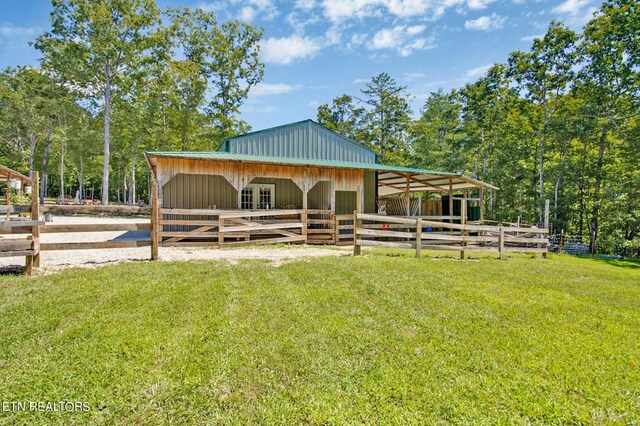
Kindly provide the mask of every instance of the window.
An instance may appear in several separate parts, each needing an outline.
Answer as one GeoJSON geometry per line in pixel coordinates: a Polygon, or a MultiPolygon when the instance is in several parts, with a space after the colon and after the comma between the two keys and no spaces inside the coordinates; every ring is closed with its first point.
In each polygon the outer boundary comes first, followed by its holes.
{"type": "Polygon", "coordinates": [[[241,191],[241,209],[273,209],[275,200],[275,184],[250,184],[241,191]]]}

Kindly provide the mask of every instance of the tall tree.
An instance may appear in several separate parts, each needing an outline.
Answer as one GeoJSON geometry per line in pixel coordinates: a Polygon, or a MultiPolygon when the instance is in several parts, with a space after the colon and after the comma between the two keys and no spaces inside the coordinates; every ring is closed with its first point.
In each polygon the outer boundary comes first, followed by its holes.
{"type": "Polygon", "coordinates": [[[579,50],[583,65],[579,73],[579,89],[585,94],[591,107],[593,116],[598,119],[598,150],[595,171],[590,226],[590,251],[595,251],[599,225],[602,183],[605,177],[605,156],[610,140],[611,128],[619,132],[631,118],[637,115],[640,108],[640,48],[638,38],[640,31],[640,9],[636,0],[609,0],[604,3],[596,17],[585,26],[583,38],[579,50]]]}
{"type": "Polygon", "coordinates": [[[371,80],[361,92],[365,97],[361,100],[369,107],[365,117],[369,131],[368,141],[372,147],[379,155],[381,163],[392,162],[398,164],[406,164],[409,153],[408,137],[412,112],[409,105],[409,96],[406,91],[406,86],[401,86],[385,72],[375,76],[371,80]]]}
{"type": "Polygon", "coordinates": [[[544,166],[548,128],[559,107],[558,103],[561,96],[569,86],[573,76],[573,68],[575,64],[575,44],[578,38],[577,34],[560,22],[552,22],[543,38],[535,38],[530,52],[513,52],[509,58],[509,62],[512,74],[517,82],[522,85],[526,97],[538,107],[530,109],[532,126],[538,143],[538,190],[539,222],[543,223],[545,198],[544,189],[544,166]]]}
{"type": "Polygon", "coordinates": [[[102,184],[102,205],[109,204],[109,172],[111,109],[114,88],[118,87],[119,81],[127,76],[127,72],[136,68],[136,64],[152,43],[154,27],[159,23],[159,12],[153,0],[52,0],[53,10],[51,14],[52,30],[37,38],[36,47],[44,53],[43,65],[60,75],[89,98],[102,100],[104,127],[104,150],[102,184]]]}
{"type": "Polygon", "coordinates": [[[331,106],[328,104],[323,104],[318,107],[317,114],[317,119],[318,123],[342,135],[355,140],[361,140],[361,136],[365,111],[364,108],[357,106],[355,99],[351,95],[344,94],[333,99],[331,106]]]}

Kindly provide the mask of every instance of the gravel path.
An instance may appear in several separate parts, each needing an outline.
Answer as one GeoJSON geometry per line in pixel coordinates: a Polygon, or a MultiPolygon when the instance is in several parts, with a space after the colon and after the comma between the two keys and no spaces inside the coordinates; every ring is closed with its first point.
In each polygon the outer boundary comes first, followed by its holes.
{"type": "MultiPolygon", "coordinates": [[[[228,248],[224,249],[197,247],[159,247],[160,261],[213,260],[224,260],[234,263],[246,259],[269,259],[275,267],[286,261],[304,258],[324,256],[342,256],[351,254],[351,247],[290,245],[286,246],[266,246],[247,246],[239,248],[228,248]]],[[[53,251],[41,252],[41,269],[45,272],[52,272],[71,267],[93,267],[120,262],[150,260],[150,247],[138,248],[81,250],[53,251]]],[[[138,232],[123,232],[67,233],[41,235],[41,242],[83,242],[134,239],[148,237],[149,233],[144,231],[138,232]]],[[[140,218],[126,218],[71,216],[53,216],[53,224],[95,224],[118,223],[148,223],[148,219],[140,218]]],[[[0,271],[14,271],[19,267],[24,266],[24,258],[0,258],[0,271]]]]}

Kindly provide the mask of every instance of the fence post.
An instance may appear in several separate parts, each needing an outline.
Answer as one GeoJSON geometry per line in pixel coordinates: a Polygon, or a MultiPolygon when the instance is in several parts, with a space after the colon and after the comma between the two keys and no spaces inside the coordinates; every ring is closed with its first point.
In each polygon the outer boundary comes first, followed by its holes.
{"type": "Polygon", "coordinates": [[[564,229],[562,229],[561,232],[560,236],[559,247],[558,252],[561,253],[564,251],[564,229]]]}
{"type": "Polygon", "coordinates": [[[224,218],[221,214],[219,217],[218,230],[218,247],[221,248],[223,247],[224,241],[223,229],[224,225],[224,218]]]}
{"type": "MultiPolygon", "coordinates": [[[[31,204],[31,220],[39,221],[40,213],[39,190],[39,173],[35,170],[32,175],[31,204]]],[[[40,233],[39,226],[32,227],[33,245],[34,252],[33,259],[33,266],[38,268],[40,265],[40,233]]]]}
{"type": "Polygon", "coordinates": [[[337,215],[334,213],[330,213],[329,218],[333,217],[333,237],[334,245],[338,245],[340,241],[339,236],[339,225],[340,221],[338,219],[337,215]]]}
{"type": "Polygon", "coordinates": [[[501,227],[499,229],[499,247],[500,259],[503,260],[504,258],[504,229],[505,228],[501,227]]]}
{"type": "Polygon", "coordinates": [[[416,221],[416,257],[419,258],[421,257],[421,253],[422,227],[422,218],[418,217],[416,221]]]}
{"type": "Polygon", "coordinates": [[[308,215],[307,214],[307,209],[303,209],[301,213],[301,219],[302,225],[301,234],[304,238],[304,244],[307,244],[308,233],[307,232],[307,219],[308,215]]]}
{"type": "Polygon", "coordinates": [[[361,246],[357,243],[358,237],[357,233],[358,221],[358,210],[355,210],[354,213],[353,225],[354,235],[354,256],[356,256],[361,255],[361,246]]]}
{"type": "Polygon", "coordinates": [[[151,261],[158,260],[158,256],[159,234],[160,233],[159,226],[159,211],[158,194],[157,183],[155,178],[152,173],[152,181],[151,186],[152,192],[151,196],[152,200],[151,223],[151,261]]]}
{"type": "MultiPolygon", "coordinates": [[[[460,220],[461,225],[466,226],[467,216],[467,191],[465,190],[463,199],[461,201],[461,222],[460,220]]],[[[460,252],[460,259],[463,260],[465,259],[465,250],[466,242],[462,241],[461,244],[462,248],[460,252]]],[[[463,237],[467,235],[466,229],[461,229],[460,235],[463,237]]]]}

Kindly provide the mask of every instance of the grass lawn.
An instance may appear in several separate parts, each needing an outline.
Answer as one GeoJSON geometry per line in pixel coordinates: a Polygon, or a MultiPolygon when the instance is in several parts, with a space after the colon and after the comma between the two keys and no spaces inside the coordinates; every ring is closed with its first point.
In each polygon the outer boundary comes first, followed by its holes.
{"type": "Polygon", "coordinates": [[[233,265],[209,262],[175,263],[132,263],[38,277],[0,276],[0,401],[88,401],[89,413],[0,411],[0,424],[176,424],[259,423],[306,424],[545,423],[632,424],[640,422],[640,264],[554,256],[546,260],[518,257],[502,261],[488,258],[468,261],[410,257],[410,251],[367,250],[360,258],[323,258],[271,267],[256,260],[233,265]]]}

